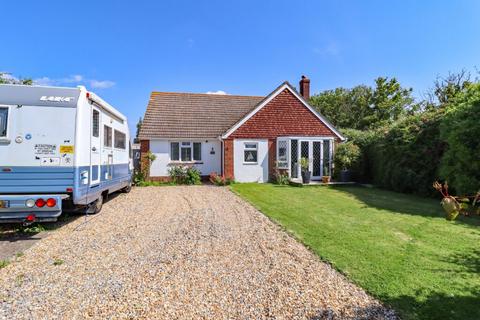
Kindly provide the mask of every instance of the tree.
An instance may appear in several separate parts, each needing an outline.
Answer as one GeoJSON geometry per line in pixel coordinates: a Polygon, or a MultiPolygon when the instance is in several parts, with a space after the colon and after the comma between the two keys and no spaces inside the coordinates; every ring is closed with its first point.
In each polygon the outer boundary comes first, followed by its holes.
{"type": "Polygon", "coordinates": [[[136,136],[134,140],[134,143],[138,143],[139,141],[139,135],[143,121],[142,122],[142,117],[140,117],[137,123],[136,128],[136,136]]]}
{"type": "Polygon", "coordinates": [[[325,91],[311,97],[310,102],[317,110],[329,119],[332,123],[340,128],[346,128],[362,130],[377,128],[397,120],[408,113],[414,113],[419,107],[414,101],[411,88],[403,88],[395,78],[390,79],[382,77],[375,79],[375,87],[360,85],[350,89],[340,88],[325,91]]]}
{"type": "Polygon", "coordinates": [[[435,108],[440,108],[444,107],[458,94],[465,91],[467,87],[473,83],[471,80],[471,74],[464,69],[457,73],[451,73],[449,72],[448,76],[444,77],[437,76],[436,80],[434,82],[434,87],[427,92],[426,108],[430,109],[435,108]]]}
{"type": "Polygon", "coordinates": [[[14,77],[9,73],[4,72],[0,72],[0,84],[6,84],[25,85],[33,85],[33,80],[29,78],[20,78],[18,79],[14,77]]]}

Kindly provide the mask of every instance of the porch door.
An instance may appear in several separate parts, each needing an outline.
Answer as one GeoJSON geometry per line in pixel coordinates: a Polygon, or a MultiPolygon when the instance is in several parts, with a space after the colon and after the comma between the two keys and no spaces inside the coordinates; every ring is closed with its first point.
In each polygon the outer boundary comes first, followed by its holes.
{"type": "Polygon", "coordinates": [[[313,157],[312,162],[312,179],[315,180],[321,180],[322,174],[323,160],[322,153],[323,145],[322,141],[313,141],[312,144],[313,157]]]}

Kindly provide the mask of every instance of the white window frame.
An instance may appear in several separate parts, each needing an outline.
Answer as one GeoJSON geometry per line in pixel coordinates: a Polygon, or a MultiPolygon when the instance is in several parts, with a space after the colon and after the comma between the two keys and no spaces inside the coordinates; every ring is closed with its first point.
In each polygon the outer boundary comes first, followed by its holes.
{"type": "Polygon", "coordinates": [[[9,119],[11,118],[11,106],[5,105],[0,105],[1,110],[2,109],[6,109],[7,110],[6,125],[6,129],[5,136],[0,136],[0,140],[6,141],[10,140],[8,139],[9,135],[9,127],[10,123],[9,119]]]}
{"type": "Polygon", "coordinates": [[[287,139],[278,139],[277,142],[276,147],[277,163],[278,169],[286,169],[288,170],[290,166],[289,165],[289,140],[287,139]],[[280,151],[280,142],[284,142],[285,144],[285,157],[284,159],[280,159],[280,155],[279,157],[280,151]]]}
{"type": "Polygon", "coordinates": [[[202,142],[198,141],[169,141],[170,149],[170,160],[171,162],[180,163],[201,163],[202,161],[202,142]],[[174,143],[178,143],[178,160],[172,160],[172,144],[174,143]],[[182,149],[190,149],[191,160],[189,161],[183,161],[182,158],[182,149]],[[200,146],[200,159],[195,159],[194,148],[194,144],[199,142],[200,146]]]}
{"type": "Polygon", "coordinates": [[[258,142],[244,142],[243,147],[243,163],[246,164],[258,164],[258,142]],[[246,161],[245,156],[245,152],[247,151],[255,151],[257,155],[256,160],[257,161],[246,161]],[[246,145],[255,145],[255,147],[250,147],[246,145]]]}

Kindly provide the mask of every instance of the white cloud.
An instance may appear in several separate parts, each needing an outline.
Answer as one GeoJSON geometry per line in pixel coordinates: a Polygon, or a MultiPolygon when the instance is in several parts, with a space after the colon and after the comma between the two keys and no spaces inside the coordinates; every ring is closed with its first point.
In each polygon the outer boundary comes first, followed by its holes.
{"type": "Polygon", "coordinates": [[[228,95],[228,93],[225,93],[227,92],[220,90],[216,90],[218,91],[210,91],[206,92],[206,94],[221,95],[228,95]]]}
{"type": "Polygon", "coordinates": [[[62,78],[54,79],[47,77],[38,78],[33,80],[34,85],[49,86],[59,86],[68,84],[69,85],[86,85],[92,87],[90,88],[103,89],[110,88],[114,86],[115,82],[109,80],[105,80],[89,79],[83,76],[84,75],[72,75],[68,77],[62,78]]]}
{"type": "Polygon", "coordinates": [[[90,84],[91,87],[94,88],[104,89],[112,87],[115,85],[115,82],[107,80],[102,81],[96,80],[89,80],[90,84]]]}

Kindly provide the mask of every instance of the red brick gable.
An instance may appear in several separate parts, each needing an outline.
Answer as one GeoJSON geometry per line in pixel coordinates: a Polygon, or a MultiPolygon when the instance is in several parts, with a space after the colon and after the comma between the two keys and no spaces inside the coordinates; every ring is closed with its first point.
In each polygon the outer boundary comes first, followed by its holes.
{"type": "Polygon", "coordinates": [[[288,89],[285,89],[276,96],[255,114],[230,135],[229,138],[263,138],[274,139],[280,136],[332,136],[337,137],[337,135],[331,130],[315,115],[288,89]]]}

